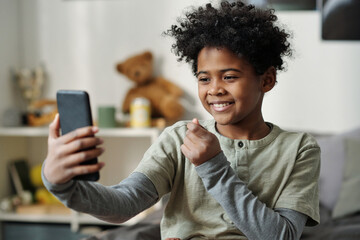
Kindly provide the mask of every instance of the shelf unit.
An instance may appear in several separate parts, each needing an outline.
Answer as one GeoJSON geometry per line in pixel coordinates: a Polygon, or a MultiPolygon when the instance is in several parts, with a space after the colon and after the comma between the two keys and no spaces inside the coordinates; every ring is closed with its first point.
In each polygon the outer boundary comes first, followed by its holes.
{"type": "MultiPolygon", "coordinates": [[[[107,164],[100,174],[100,178],[99,182],[105,185],[112,185],[117,183],[129,175],[138,164],[147,148],[156,140],[162,129],[154,128],[100,128],[98,135],[104,139],[104,147],[106,151],[98,160],[103,161],[107,164]],[[111,166],[106,168],[109,164],[111,166]]],[[[27,159],[30,165],[41,164],[45,158],[47,150],[47,145],[48,127],[14,127],[8,128],[0,127],[0,198],[8,196],[10,192],[9,181],[6,165],[9,160],[23,158],[27,159]]],[[[88,215],[72,211],[70,215],[32,215],[0,212],[0,222],[20,222],[43,223],[64,223],[70,225],[72,231],[78,231],[81,225],[108,225],[108,223],[88,215]]],[[[139,215],[120,225],[130,225],[137,222],[147,215],[140,213],[139,215]]],[[[156,205],[155,209],[160,206],[156,205]]]]}
{"type": "MultiPolygon", "coordinates": [[[[152,143],[157,138],[161,130],[157,128],[101,128],[98,134],[99,136],[110,137],[133,137],[138,138],[147,137],[151,138],[152,143]]],[[[0,127],[0,137],[48,137],[48,127],[10,127],[8,128],[0,127]]]]}
{"type": "MultiPolygon", "coordinates": [[[[8,213],[0,212],[0,222],[16,222],[39,223],[53,223],[66,224],[70,224],[70,227],[73,232],[77,232],[80,228],[81,225],[112,225],[127,226],[135,224],[146,217],[146,213],[141,213],[136,216],[125,222],[120,224],[116,224],[103,221],[94,217],[90,215],[76,212],[72,210],[70,215],[40,214],[24,214],[8,213]]],[[[150,211],[155,210],[160,208],[160,202],[153,207],[150,211]]]]}

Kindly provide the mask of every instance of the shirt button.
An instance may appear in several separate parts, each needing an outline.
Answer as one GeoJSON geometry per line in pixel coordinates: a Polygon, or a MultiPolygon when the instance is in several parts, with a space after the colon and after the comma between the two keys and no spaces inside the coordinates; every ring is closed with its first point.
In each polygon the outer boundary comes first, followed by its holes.
{"type": "Polygon", "coordinates": [[[238,141],[238,145],[241,149],[244,145],[244,143],[240,141],[239,143],[238,141]]]}

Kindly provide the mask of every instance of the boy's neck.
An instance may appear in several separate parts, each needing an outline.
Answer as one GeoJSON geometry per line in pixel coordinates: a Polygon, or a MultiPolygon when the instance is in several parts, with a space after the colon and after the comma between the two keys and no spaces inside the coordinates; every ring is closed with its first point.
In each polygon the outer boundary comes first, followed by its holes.
{"type": "Polygon", "coordinates": [[[234,125],[220,125],[216,123],[216,127],[218,132],[224,136],[233,139],[255,140],[258,140],[263,138],[269,134],[271,130],[271,128],[267,125],[263,119],[264,118],[262,118],[257,121],[252,122],[248,123],[241,123],[234,125]]]}

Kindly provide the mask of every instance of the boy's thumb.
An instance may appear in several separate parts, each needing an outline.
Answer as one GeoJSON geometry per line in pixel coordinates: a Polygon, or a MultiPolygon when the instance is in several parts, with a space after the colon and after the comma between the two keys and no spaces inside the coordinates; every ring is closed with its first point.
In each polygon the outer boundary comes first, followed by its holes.
{"type": "Polygon", "coordinates": [[[199,119],[195,118],[191,121],[194,123],[198,125],[200,125],[198,120],[199,119]]]}

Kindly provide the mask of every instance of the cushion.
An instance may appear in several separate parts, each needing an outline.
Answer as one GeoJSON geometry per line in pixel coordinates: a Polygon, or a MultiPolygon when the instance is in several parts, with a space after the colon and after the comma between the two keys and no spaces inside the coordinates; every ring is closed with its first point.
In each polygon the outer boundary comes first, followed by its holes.
{"type": "Polygon", "coordinates": [[[349,138],[360,138],[360,128],[340,134],[327,137],[316,138],[321,149],[321,159],[320,182],[320,202],[326,207],[331,210],[333,210],[339,195],[342,182],[343,174],[343,168],[345,160],[345,154],[344,139],[349,138]]]}
{"type": "Polygon", "coordinates": [[[360,139],[345,139],[345,156],[346,158],[344,168],[343,177],[343,181],[341,187],[340,194],[333,211],[332,216],[334,218],[344,217],[345,216],[350,215],[359,211],[360,213],[360,166],[360,139]]]}

